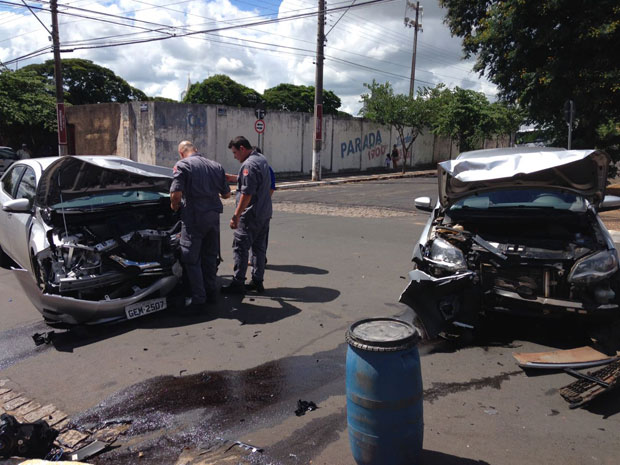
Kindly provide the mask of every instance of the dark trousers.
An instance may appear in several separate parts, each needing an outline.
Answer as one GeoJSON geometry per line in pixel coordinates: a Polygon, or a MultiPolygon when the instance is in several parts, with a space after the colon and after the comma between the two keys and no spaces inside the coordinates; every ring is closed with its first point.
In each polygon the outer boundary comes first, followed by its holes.
{"type": "Polygon", "coordinates": [[[234,276],[233,280],[238,283],[244,283],[248,265],[249,250],[252,249],[252,280],[258,282],[262,282],[264,278],[265,262],[270,219],[262,220],[253,219],[249,220],[242,217],[236,230],[234,230],[233,248],[234,262],[234,276]]]}
{"type": "Polygon", "coordinates": [[[214,295],[216,291],[217,260],[219,252],[219,212],[209,212],[201,219],[200,224],[187,227],[185,223],[183,224],[180,243],[181,247],[181,260],[184,265],[186,276],[190,286],[193,303],[204,303],[208,295],[214,295]]]}

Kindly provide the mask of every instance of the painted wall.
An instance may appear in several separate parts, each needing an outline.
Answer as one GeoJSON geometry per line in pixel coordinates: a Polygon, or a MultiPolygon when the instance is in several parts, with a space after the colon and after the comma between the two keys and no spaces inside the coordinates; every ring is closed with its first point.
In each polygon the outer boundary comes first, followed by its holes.
{"type": "MultiPolygon", "coordinates": [[[[254,128],[256,118],[253,109],[211,105],[185,104],[162,102],[132,102],[125,104],[107,104],[76,106],[67,108],[67,122],[75,125],[76,154],[115,154],[146,163],[171,166],[178,160],[177,146],[181,140],[191,140],[202,153],[222,164],[227,172],[237,172],[239,165],[228,148],[229,140],[242,134],[254,145],[259,145],[259,137],[254,128]]],[[[323,119],[323,135],[321,164],[325,172],[362,171],[384,167],[386,157],[395,142],[402,150],[397,130],[362,119],[327,115],[323,119]]],[[[265,130],[260,139],[262,149],[275,171],[281,173],[311,173],[312,167],[314,120],[312,114],[269,111],[265,117],[265,130]]],[[[413,166],[427,166],[454,157],[458,153],[454,143],[450,151],[450,140],[434,136],[427,129],[413,143],[413,166]]],[[[508,137],[486,142],[491,146],[507,146],[508,137]]],[[[408,130],[405,134],[406,142],[410,134],[408,130]]]]}
{"type": "Polygon", "coordinates": [[[73,125],[75,137],[74,143],[76,153],[85,155],[108,154],[117,154],[117,136],[119,132],[121,117],[121,104],[107,103],[106,104],[71,106],[66,107],[67,111],[66,118],[68,125],[73,125]]]}

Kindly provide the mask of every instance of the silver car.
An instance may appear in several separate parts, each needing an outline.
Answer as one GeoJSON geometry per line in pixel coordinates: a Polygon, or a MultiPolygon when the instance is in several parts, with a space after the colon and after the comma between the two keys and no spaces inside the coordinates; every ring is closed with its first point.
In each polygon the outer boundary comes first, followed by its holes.
{"type": "Polygon", "coordinates": [[[453,160],[440,163],[438,169],[438,200],[434,207],[429,197],[416,199],[416,208],[432,213],[413,251],[414,268],[409,274],[410,281],[399,300],[414,309],[416,325],[429,338],[456,327],[473,329],[488,311],[538,316],[563,316],[567,315],[603,321],[620,317],[618,257],[612,238],[598,215],[600,211],[620,208],[620,198],[605,195],[609,157],[601,151],[534,148],[486,149],[464,153],[453,160]]]}
{"type": "Polygon", "coordinates": [[[11,266],[29,298],[48,324],[61,327],[85,323],[99,323],[133,318],[164,309],[168,306],[167,294],[175,287],[182,272],[177,258],[179,221],[170,208],[169,189],[172,178],[172,169],[137,163],[124,158],[112,156],[68,156],[21,160],[13,163],[0,180],[0,260],[4,266],[11,266]]]}

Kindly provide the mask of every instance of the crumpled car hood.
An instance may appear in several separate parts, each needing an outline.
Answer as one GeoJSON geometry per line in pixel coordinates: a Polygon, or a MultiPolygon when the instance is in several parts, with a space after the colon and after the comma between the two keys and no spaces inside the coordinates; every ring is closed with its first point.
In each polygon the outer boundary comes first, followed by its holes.
{"type": "Polygon", "coordinates": [[[603,200],[610,157],[604,152],[592,149],[584,150],[571,150],[536,148],[534,150],[525,148],[509,148],[472,151],[461,154],[456,159],[439,163],[438,168],[439,199],[442,206],[447,207],[459,199],[481,191],[504,188],[539,187],[558,188],[574,191],[588,198],[596,206],[603,200]]]}
{"type": "Polygon", "coordinates": [[[114,156],[65,156],[59,158],[47,167],[41,178],[37,187],[35,202],[39,207],[47,207],[61,202],[61,196],[64,201],[89,193],[135,189],[149,190],[167,193],[171,184],[173,173],[172,169],[159,166],[140,163],[125,158],[114,156]]]}

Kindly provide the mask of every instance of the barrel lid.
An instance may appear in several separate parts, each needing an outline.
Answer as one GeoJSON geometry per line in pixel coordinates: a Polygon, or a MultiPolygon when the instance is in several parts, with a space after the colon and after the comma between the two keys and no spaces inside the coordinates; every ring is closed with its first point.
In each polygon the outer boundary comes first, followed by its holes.
{"type": "Polygon", "coordinates": [[[416,329],[410,324],[404,321],[392,318],[372,318],[359,321],[351,325],[347,332],[346,337],[347,343],[353,347],[360,349],[372,351],[390,351],[405,350],[414,347],[420,338],[416,329]]]}

